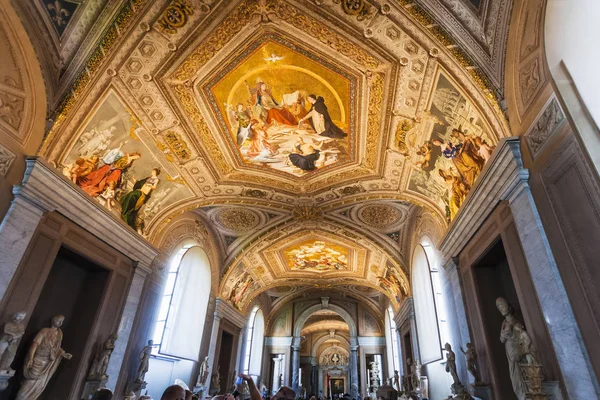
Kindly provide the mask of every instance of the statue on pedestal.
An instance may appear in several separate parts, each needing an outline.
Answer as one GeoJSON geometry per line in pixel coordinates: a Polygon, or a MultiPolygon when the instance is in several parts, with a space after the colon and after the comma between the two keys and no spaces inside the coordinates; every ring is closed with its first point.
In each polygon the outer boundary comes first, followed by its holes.
{"type": "Polygon", "coordinates": [[[24,312],[18,312],[12,315],[11,321],[5,323],[0,340],[0,372],[5,371],[11,371],[10,365],[11,365],[14,359],[19,342],[25,331],[25,327],[22,322],[25,318],[27,314],[24,312]]]}
{"type": "Polygon", "coordinates": [[[145,376],[149,369],[149,362],[152,351],[153,344],[153,340],[148,340],[147,346],[144,347],[140,353],[139,358],[139,365],[137,370],[135,382],[144,382],[145,376]]]}
{"type": "Polygon", "coordinates": [[[64,321],[64,316],[60,315],[56,315],[52,319],[51,327],[42,329],[35,337],[26,357],[23,370],[23,380],[20,388],[17,394],[16,400],[35,400],[41,395],[47,384],[56,371],[63,358],[68,360],[72,358],[71,354],[65,352],[61,347],[63,334],[60,328],[64,321]]]}
{"type": "Polygon", "coordinates": [[[393,382],[393,386],[399,391],[401,390],[399,372],[398,374],[398,370],[394,370],[393,382]]]}
{"type": "Polygon", "coordinates": [[[472,398],[463,385],[460,381],[457,373],[456,364],[456,356],[449,343],[445,343],[444,349],[446,352],[446,365],[445,370],[452,376],[453,382],[451,386],[451,391],[454,396],[449,398],[470,400],[472,398]]]}
{"type": "Polygon", "coordinates": [[[473,343],[466,343],[466,352],[462,347],[460,348],[466,358],[467,364],[467,368],[473,377],[476,384],[481,382],[480,377],[477,368],[477,355],[475,347],[473,343]]]}
{"type": "Polygon", "coordinates": [[[210,357],[206,356],[200,366],[199,371],[198,377],[196,382],[196,386],[199,387],[205,387],[209,372],[208,358],[210,357]]]}
{"type": "Polygon", "coordinates": [[[500,335],[500,340],[505,346],[505,350],[509,365],[509,371],[512,383],[513,389],[518,400],[523,400],[531,398],[543,398],[541,391],[542,382],[543,378],[542,373],[542,367],[538,360],[538,355],[529,335],[522,324],[514,315],[514,309],[504,298],[500,297],[496,300],[497,308],[505,319],[502,325],[500,335]]]}
{"type": "Polygon", "coordinates": [[[371,392],[376,393],[381,384],[379,374],[379,366],[377,362],[373,361],[374,362],[370,362],[369,366],[370,372],[369,374],[371,387],[371,392]]]}
{"type": "Polygon", "coordinates": [[[104,380],[108,378],[106,372],[111,355],[115,347],[115,343],[119,336],[115,333],[109,336],[109,337],[99,349],[95,356],[87,378],[89,381],[94,380],[104,380]]]}
{"type": "Polygon", "coordinates": [[[220,389],[220,371],[219,373],[220,366],[217,366],[216,370],[217,371],[212,374],[211,383],[211,392],[215,394],[219,393],[220,389]]]}

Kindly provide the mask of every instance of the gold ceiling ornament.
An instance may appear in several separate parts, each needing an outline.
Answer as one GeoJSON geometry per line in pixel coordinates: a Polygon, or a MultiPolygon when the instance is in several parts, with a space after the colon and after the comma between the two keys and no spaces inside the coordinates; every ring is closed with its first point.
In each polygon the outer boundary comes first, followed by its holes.
{"type": "Polygon", "coordinates": [[[128,27],[132,22],[135,12],[142,8],[150,0],[128,0],[121,8],[116,17],[103,35],[98,47],[88,58],[84,66],[80,71],[71,89],[63,98],[60,102],[54,113],[53,124],[49,131],[46,132],[43,143],[37,154],[44,154],[48,149],[57,132],[66,119],[67,115],[74,105],[76,100],[81,94],[92,78],[100,69],[99,68],[120,37],[126,32],[128,27]]]}
{"type": "Polygon", "coordinates": [[[293,211],[295,219],[302,221],[313,221],[320,220],[323,215],[321,209],[315,206],[305,205],[303,206],[299,206],[295,207],[293,211]]]}
{"type": "Polygon", "coordinates": [[[170,148],[177,156],[181,160],[186,161],[190,159],[192,155],[191,151],[188,146],[184,139],[178,133],[174,131],[167,131],[164,135],[165,141],[170,148]]]}
{"type": "Polygon", "coordinates": [[[172,0],[171,2],[163,12],[156,22],[159,30],[169,34],[177,34],[177,29],[184,26],[188,20],[188,16],[193,14],[193,9],[188,0],[172,0]]]}
{"type": "Polygon", "coordinates": [[[366,168],[374,169],[377,161],[378,147],[377,145],[381,129],[381,115],[384,92],[384,75],[381,73],[373,73],[371,77],[370,93],[369,98],[367,138],[365,161],[364,161],[366,168]]]}
{"type": "Polygon", "coordinates": [[[340,3],[341,1],[342,8],[346,14],[356,16],[358,21],[361,21],[367,18],[372,12],[372,6],[364,0],[334,0],[334,3],[340,3]]]}

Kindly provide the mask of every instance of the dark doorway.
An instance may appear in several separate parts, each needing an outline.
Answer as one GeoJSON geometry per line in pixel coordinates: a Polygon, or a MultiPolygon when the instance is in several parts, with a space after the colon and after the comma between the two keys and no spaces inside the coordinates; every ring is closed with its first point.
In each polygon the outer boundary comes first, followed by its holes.
{"type": "Polygon", "coordinates": [[[402,337],[403,347],[403,355],[404,353],[403,362],[403,368],[405,372],[406,370],[405,374],[407,374],[411,371],[408,371],[408,361],[406,360],[411,359],[413,362],[412,343],[411,336],[409,330],[408,332],[404,333],[402,337]]]}
{"type": "Polygon", "coordinates": [[[330,380],[331,390],[331,395],[332,399],[335,395],[339,395],[340,398],[344,393],[344,379],[332,379],[330,380]]]}
{"type": "Polygon", "coordinates": [[[226,331],[222,331],[221,339],[220,343],[219,362],[219,372],[221,379],[220,389],[220,393],[223,394],[233,390],[232,385],[235,377],[230,376],[230,370],[232,355],[234,338],[233,335],[226,331]]]}
{"type": "Polygon", "coordinates": [[[39,400],[63,400],[69,398],[78,372],[82,368],[87,369],[87,365],[81,365],[84,353],[94,321],[95,320],[109,274],[109,272],[81,256],[65,248],[61,248],[54,262],[28,324],[12,367],[18,371],[8,389],[0,394],[0,399],[13,399],[20,383],[24,359],[33,339],[42,328],[49,327],[53,316],[60,314],[66,316],[62,327],[63,335],[62,348],[67,352],[72,354],[72,359],[62,361],[53,377],[49,382],[39,400]]]}
{"type": "Polygon", "coordinates": [[[522,320],[519,303],[502,240],[499,239],[474,266],[474,272],[484,328],[487,336],[490,340],[490,359],[495,368],[498,381],[498,390],[502,393],[501,399],[514,399],[515,395],[513,391],[509,373],[509,369],[504,346],[499,339],[503,318],[497,309],[495,302],[498,297],[503,297],[515,307],[518,318],[522,320]]]}

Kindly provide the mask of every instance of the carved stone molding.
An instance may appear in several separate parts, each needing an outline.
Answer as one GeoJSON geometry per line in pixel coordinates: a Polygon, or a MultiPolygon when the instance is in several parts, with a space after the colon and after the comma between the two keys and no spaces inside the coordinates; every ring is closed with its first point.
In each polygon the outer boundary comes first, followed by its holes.
{"type": "Polygon", "coordinates": [[[4,146],[0,145],[0,176],[6,176],[12,164],[16,157],[17,156],[4,146]]]}
{"type": "Polygon", "coordinates": [[[534,123],[530,131],[525,136],[528,147],[533,157],[535,157],[540,150],[559,126],[566,118],[564,113],[558,101],[555,97],[552,97],[534,123]]]}

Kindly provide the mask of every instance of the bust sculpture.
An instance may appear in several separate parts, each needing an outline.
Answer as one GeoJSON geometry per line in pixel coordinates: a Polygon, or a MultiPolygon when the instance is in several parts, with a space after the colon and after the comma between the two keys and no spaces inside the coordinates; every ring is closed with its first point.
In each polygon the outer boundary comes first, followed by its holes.
{"type": "Polygon", "coordinates": [[[107,379],[106,371],[109,363],[110,357],[115,347],[115,343],[118,337],[119,336],[115,333],[109,336],[109,337],[100,348],[96,354],[88,375],[88,380],[98,380],[107,379]]]}
{"type": "Polygon", "coordinates": [[[205,386],[208,376],[209,372],[208,357],[207,355],[201,364],[199,370],[198,378],[197,379],[196,386],[205,386]]]}
{"type": "Polygon", "coordinates": [[[149,340],[147,343],[147,346],[144,347],[140,353],[139,360],[139,364],[136,376],[136,382],[144,382],[145,376],[149,369],[149,362],[152,350],[153,345],[153,340],[149,340]]]}
{"type": "Polygon", "coordinates": [[[35,400],[41,395],[47,384],[56,371],[62,359],[71,359],[72,355],[64,351],[61,346],[63,335],[61,328],[65,317],[61,315],[57,315],[52,318],[51,327],[40,330],[34,339],[25,359],[23,370],[23,378],[21,386],[17,394],[16,400],[35,400]]]}
{"type": "Polygon", "coordinates": [[[541,366],[538,360],[537,352],[533,344],[529,335],[520,321],[515,317],[513,308],[504,298],[500,297],[496,300],[497,308],[504,318],[501,329],[500,336],[500,340],[505,346],[505,350],[509,366],[509,373],[511,378],[513,389],[518,400],[525,400],[527,392],[531,391],[529,390],[526,379],[531,382],[539,381],[541,385],[541,366]],[[538,376],[527,376],[523,369],[528,366],[534,367],[526,370],[529,374],[533,373],[538,376]]]}
{"type": "Polygon", "coordinates": [[[24,312],[16,312],[12,317],[10,321],[5,323],[0,340],[0,371],[11,371],[10,366],[14,359],[19,342],[25,331],[25,325],[22,323],[27,314],[24,312]]]}

